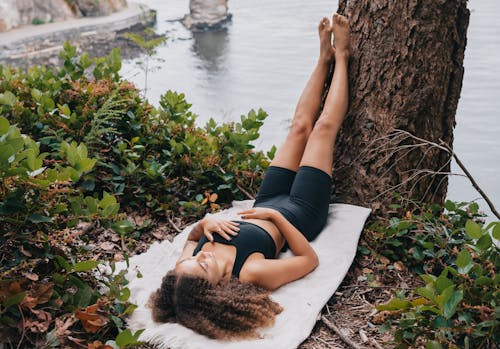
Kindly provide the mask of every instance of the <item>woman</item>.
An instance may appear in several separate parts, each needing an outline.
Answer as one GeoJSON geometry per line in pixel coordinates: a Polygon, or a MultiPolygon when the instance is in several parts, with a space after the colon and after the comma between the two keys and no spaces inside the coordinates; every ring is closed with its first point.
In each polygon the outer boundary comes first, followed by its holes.
{"type": "Polygon", "coordinates": [[[318,62],[299,100],[288,136],[268,168],[253,208],[240,212],[242,221],[227,221],[208,216],[201,220],[191,231],[180,258],[173,269],[164,277],[160,288],[152,295],[151,302],[154,320],[160,322],[177,322],[202,334],[216,339],[249,338],[258,336],[256,329],[273,324],[276,315],[282,311],[281,307],[269,298],[269,290],[274,290],[313,271],[318,264],[318,258],[308,241],[313,240],[326,224],[330,195],[334,142],[348,107],[348,88],[347,69],[349,54],[349,24],[346,18],[334,13],[332,26],[326,17],[319,22],[320,53],[318,62]],[[330,88],[321,115],[320,108],[323,88],[332,60],[336,62],[330,88]],[[286,242],[295,256],[289,258],[275,259],[286,242]],[[335,48],[331,46],[333,30],[335,48]]]}

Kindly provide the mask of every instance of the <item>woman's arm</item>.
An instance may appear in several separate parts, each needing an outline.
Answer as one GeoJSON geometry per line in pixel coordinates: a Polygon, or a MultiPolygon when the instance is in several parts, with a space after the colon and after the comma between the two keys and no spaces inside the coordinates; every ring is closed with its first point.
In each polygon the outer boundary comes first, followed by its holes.
{"type": "Polygon", "coordinates": [[[277,211],[269,208],[254,208],[240,213],[243,219],[249,218],[264,219],[272,221],[278,228],[287,241],[290,248],[295,255],[294,257],[274,260],[270,259],[257,259],[245,264],[240,273],[240,280],[243,282],[249,282],[271,290],[276,289],[285,284],[303,277],[315,269],[319,263],[318,257],[316,253],[302,233],[295,228],[292,224],[277,211]]]}

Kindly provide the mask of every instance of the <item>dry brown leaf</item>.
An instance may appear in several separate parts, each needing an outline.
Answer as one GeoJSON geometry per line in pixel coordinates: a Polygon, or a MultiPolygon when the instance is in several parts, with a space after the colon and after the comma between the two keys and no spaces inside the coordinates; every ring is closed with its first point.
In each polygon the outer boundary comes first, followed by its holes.
{"type": "Polygon", "coordinates": [[[386,265],[390,264],[390,260],[387,257],[383,256],[379,256],[379,261],[385,265],[386,265]]]}
{"type": "Polygon", "coordinates": [[[19,248],[19,251],[24,255],[28,257],[32,257],[32,254],[21,245],[19,248]]]}
{"type": "Polygon", "coordinates": [[[210,195],[209,200],[212,204],[213,203],[217,200],[218,196],[216,193],[214,193],[210,195]]]}
{"type": "Polygon", "coordinates": [[[83,311],[76,311],[75,316],[81,321],[84,328],[87,332],[92,333],[96,333],[100,328],[106,324],[108,320],[106,317],[99,314],[96,312],[100,309],[98,304],[94,304],[85,308],[83,311]]]}
{"type": "Polygon", "coordinates": [[[88,344],[87,348],[90,349],[113,349],[113,347],[109,345],[104,344],[98,340],[88,344]]]}
{"type": "Polygon", "coordinates": [[[100,249],[107,251],[113,250],[115,248],[115,244],[109,241],[106,241],[99,244],[99,246],[100,249]]]}
{"type": "Polygon", "coordinates": [[[363,274],[372,274],[373,272],[373,270],[369,268],[363,268],[362,270],[363,274]]]}
{"type": "Polygon", "coordinates": [[[24,298],[21,303],[21,305],[29,309],[31,309],[37,305],[38,303],[38,299],[27,294],[24,298]]]}
{"type": "Polygon", "coordinates": [[[72,332],[68,329],[77,321],[73,316],[70,316],[63,321],[62,319],[58,318],[55,319],[55,337],[60,338],[68,336],[72,332]]]}
{"type": "Polygon", "coordinates": [[[34,291],[30,292],[35,295],[38,299],[36,304],[43,304],[49,301],[53,293],[53,286],[55,286],[51,283],[44,283],[39,285],[38,284],[38,288],[35,293],[34,291]]]}
{"type": "Polygon", "coordinates": [[[28,279],[32,281],[37,281],[39,280],[39,276],[37,274],[28,272],[25,272],[21,274],[26,277],[28,279]]]}
{"type": "Polygon", "coordinates": [[[396,261],[398,262],[393,263],[394,269],[399,270],[397,271],[401,271],[405,270],[405,266],[404,265],[401,261],[396,261]]]}
{"type": "Polygon", "coordinates": [[[27,319],[24,323],[24,328],[25,328],[30,331],[36,333],[42,333],[47,331],[51,323],[52,319],[52,318],[51,314],[45,311],[41,310],[37,310],[31,309],[32,313],[36,314],[37,320],[27,319]]]}
{"type": "Polygon", "coordinates": [[[119,262],[119,261],[123,261],[124,260],[124,256],[120,253],[116,253],[113,257],[113,260],[119,262]]]}

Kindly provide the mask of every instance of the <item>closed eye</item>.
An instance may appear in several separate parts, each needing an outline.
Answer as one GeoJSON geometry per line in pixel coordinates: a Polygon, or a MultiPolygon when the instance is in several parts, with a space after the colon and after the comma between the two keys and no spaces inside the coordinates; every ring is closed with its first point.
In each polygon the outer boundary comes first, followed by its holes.
{"type": "Polygon", "coordinates": [[[205,262],[199,262],[199,264],[205,272],[208,272],[208,264],[205,262]]]}

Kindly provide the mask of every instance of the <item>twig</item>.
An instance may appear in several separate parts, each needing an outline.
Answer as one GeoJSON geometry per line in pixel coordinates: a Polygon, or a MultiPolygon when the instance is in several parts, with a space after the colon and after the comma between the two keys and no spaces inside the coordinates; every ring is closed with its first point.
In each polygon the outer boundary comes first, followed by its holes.
{"type": "Polygon", "coordinates": [[[22,334],[20,339],[16,348],[19,349],[24,339],[25,335],[25,323],[26,323],[23,312],[20,305],[18,303],[18,309],[21,315],[22,319],[22,334]]]}
{"type": "Polygon", "coordinates": [[[347,344],[352,348],[355,349],[363,349],[363,348],[359,346],[350,339],[340,331],[341,330],[337,327],[324,316],[322,316],[321,319],[326,326],[334,332],[347,344]]]}
{"type": "Polygon", "coordinates": [[[334,346],[333,346],[329,343],[321,338],[316,336],[314,336],[310,337],[316,341],[319,341],[326,345],[330,348],[334,348],[334,346]]]}
{"type": "Polygon", "coordinates": [[[182,231],[173,221],[170,217],[167,217],[168,222],[170,223],[175,230],[179,233],[183,232],[182,231]]]}
{"type": "Polygon", "coordinates": [[[238,184],[236,184],[239,190],[245,194],[248,198],[253,200],[254,198],[255,200],[255,197],[251,195],[251,194],[238,184]]]}
{"type": "Polygon", "coordinates": [[[370,338],[370,340],[369,340],[371,345],[372,345],[377,349],[384,349],[374,338],[370,338]]]}
{"type": "Polygon", "coordinates": [[[484,191],[480,188],[475,180],[455,153],[448,144],[447,145],[444,141],[440,140],[441,144],[448,150],[455,160],[457,164],[462,170],[471,182],[473,186],[485,200],[493,214],[499,219],[500,219],[500,214],[499,214],[491,201],[484,191]]]}

